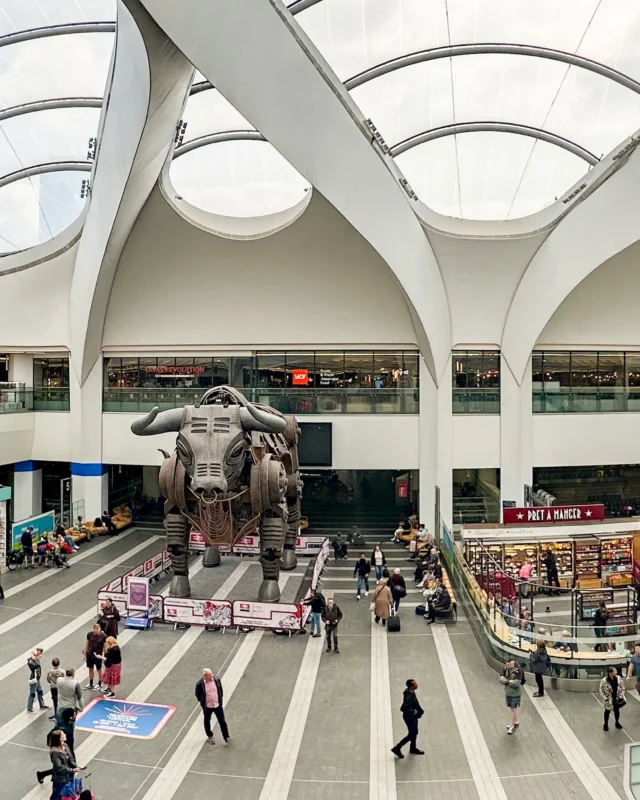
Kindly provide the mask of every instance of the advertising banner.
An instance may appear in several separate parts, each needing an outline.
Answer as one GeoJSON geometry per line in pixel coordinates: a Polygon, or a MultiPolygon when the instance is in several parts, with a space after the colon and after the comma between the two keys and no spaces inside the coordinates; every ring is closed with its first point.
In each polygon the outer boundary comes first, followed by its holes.
{"type": "Polygon", "coordinates": [[[33,527],[33,532],[34,538],[39,538],[42,534],[55,530],[55,513],[51,511],[19,522],[12,525],[12,549],[20,549],[20,540],[23,532],[29,527],[33,527]]]}
{"type": "MultiPolygon", "coordinates": [[[[123,619],[128,616],[128,594],[124,592],[111,592],[102,590],[98,593],[97,612],[98,616],[102,615],[102,610],[107,598],[111,599],[113,603],[118,609],[123,619]]],[[[149,595],[148,618],[154,620],[164,621],[164,610],[163,603],[164,599],[162,595],[149,595]]]]}
{"type": "Polygon", "coordinates": [[[128,612],[135,611],[142,611],[147,612],[149,605],[149,577],[137,577],[131,576],[128,580],[127,586],[128,608],[128,612]]]}
{"type": "MultiPolygon", "coordinates": [[[[316,555],[320,550],[325,539],[325,536],[298,536],[296,540],[295,550],[297,555],[316,555]]],[[[232,550],[233,553],[255,555],[259,554],[259,535],[248,535],[239,540],[234,546],[232,550]]],[[[203,551],[205,548],[205,543],[203,534],[197,531],[191,531],[189,542],[189,550],[193,552],[203,551]]],[[[226,553],[230,552],[229,546],[220,546],[219,548],[222,553],[226,553]]]]}
{"type": "Polygon", "coordinates": [[[300,630],[302,623],[302,613],[301,606],[296,604],[266,603],[243,601],[234,601],[233,606],[233,621],[235,626],[244,627],[291,630],[300,630]]]}
{"type": "Polygon", "coordinates": [[[568,522],[590,522],[604,519],[604,504],[592,504],[590,505],[548,506],[541,507],[503,508],[503,524],[526,524],[568,522]]]}
{"type": "Polygon", "coordinates": [[[78,717],[75,725],[76,729],[105,734],[124,736],[129,738],[146,739],[154,739],[171,717],[177,708],[171,705],[161,705],[146,703],[136,703],[100,697],[93,700],[78,717]]]}
{"type": "Polygon", "coordinates": [[[220,627],[228,627],[232,625],[232,603],[222,600],[208,600],[192,598],[183,598],[165,597],[164,602],[164,622],[171,623],[190,624],[220,627]]]}
{"type": "Polygon", "coordinates": [[[326,538],[316,558],[314,565],[311,583],[311,589],[315,590],[316,589],[322,572],[329,555],[329,542],[326,538]]]}
{"type": "Polygon", "coordinates": [[[6,564],[7,550],[7,504],[5,500],[1,500],[0,503],[0,570],[6,564]]]}

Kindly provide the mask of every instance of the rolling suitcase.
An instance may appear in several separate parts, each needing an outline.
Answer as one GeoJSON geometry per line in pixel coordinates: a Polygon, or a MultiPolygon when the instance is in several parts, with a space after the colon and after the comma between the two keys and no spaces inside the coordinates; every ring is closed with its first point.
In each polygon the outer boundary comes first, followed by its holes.
{"type": "Polygon", "coordinates": [[[400,619],[392,604],[391,609],[391,616],[388,618],[386,627],[388,632],[400,632],[401,626],[400,619]]]}

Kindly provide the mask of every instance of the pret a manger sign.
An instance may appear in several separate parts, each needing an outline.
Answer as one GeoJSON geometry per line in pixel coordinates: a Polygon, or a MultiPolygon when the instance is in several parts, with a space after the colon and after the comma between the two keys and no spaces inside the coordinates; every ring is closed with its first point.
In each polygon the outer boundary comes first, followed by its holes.
{"type": "Polygon", "coordinates": [[[604,504],[591,504],[589,505],[555,506],[543,507],[508,508],[503,509],[503,524],[521,524],[567,522],[587,522],[604,519],[604,504]]]}

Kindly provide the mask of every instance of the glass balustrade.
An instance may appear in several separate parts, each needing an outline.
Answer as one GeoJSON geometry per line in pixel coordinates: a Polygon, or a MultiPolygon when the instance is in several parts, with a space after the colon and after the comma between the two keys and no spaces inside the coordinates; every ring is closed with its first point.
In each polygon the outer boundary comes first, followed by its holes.
{"type": "MultiPolygon", "coordinates": [[[[285,389],[265,387],[261,388],[245,388],[241,390],[249,401],[270,405],[283,413],[299,415],[312,414],[316,415],[352,413],[357,414],[419,414],[419,390],[415,388],[408,389],[318,388],[285,389]]],[[[170,389],[112,388],[103,390],[103,412],[146,412],[156,405],[163,410],[196,403],[202,396],[204,389],[174,388],[170,389]]]]}
{"type": "Polygon", "coordinates": [[[500,388],[453,388],[453,393],[452,406],[454,414],[467,414],[500,415],[500,388]]]}
{"type": "Polygon", "coordinates": [[[24,413],[33,411],[33,390],[21,388],[15,389],[8,389],[0,387],[0,413],[24,413]]]}

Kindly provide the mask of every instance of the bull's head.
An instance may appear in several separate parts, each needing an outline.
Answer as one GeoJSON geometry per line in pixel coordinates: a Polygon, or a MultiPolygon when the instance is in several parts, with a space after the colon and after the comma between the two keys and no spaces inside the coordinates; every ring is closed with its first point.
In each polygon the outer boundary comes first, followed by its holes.
{"type": "Polygon", "coordinates": [[[130,428],[137,435],[152,435],[174,431],[178,433],[176,451],[189,477],[191,490],[198,496],[204,499],[223,497],[236,490],[245,461],[245,451],[249,432],[255,430],[270,433],[282,433],[286,424],[285,418],[251,404],[236,389],[224,395],[217,393],[214,404],[204,404],[161,412],[155,406],[147,416],[134,422],[130,428]],[[234,403],[222,402],[222,398],[234,403]]]}

